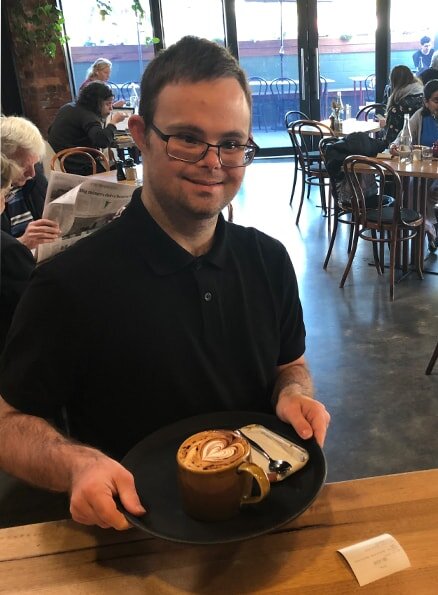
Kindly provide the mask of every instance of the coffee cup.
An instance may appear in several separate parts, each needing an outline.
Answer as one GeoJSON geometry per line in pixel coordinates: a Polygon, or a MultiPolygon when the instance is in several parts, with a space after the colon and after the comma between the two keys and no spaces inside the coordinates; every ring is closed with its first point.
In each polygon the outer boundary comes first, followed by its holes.
{"type": "Polygon", "coordinates": [[[270,483],[264,470],[251,462],[251,449],[247,441],[235,431],[219,429],[199,432],[189,437],[182,443],[177,452],[178,482],[184,511],[194,519],[205,521],[216,521],[229,519],[238,515],[242,507],[255,504],[263,500],[270,493],[270,483]],[[252,495],[253,482],[258,483],[258,494],[252,495]]]}

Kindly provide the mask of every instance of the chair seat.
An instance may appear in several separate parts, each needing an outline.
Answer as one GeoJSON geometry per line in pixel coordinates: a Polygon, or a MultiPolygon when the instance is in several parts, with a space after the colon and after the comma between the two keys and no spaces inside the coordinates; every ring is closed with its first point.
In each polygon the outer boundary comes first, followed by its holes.
{"type": "Polygon", "coordinates": [[[316,173],[322,173],[327,174],[327,171],[324,163],[321,163],[321,165],[315,163],[311,165],[310,165],[308,169],[309,172],[316,173]]]}
{"type": "MultiPolygon", "coordinates": [[[[399,210],[402,223],[409,225],[421,221],[422,217],[418,212],[412,209],[403,208],[399,210]]],[[[392,223],[394,215],[394,207],[385,207],[382,211],[382,223],[388,225],[392,223]]],[[[367,211],[367,218],[371,223],[376,223],[378,219],[378,210],[374,211],[371,209],[367,211]]]]}
{"type": "MultiPolygon", "coordinates": [[[[378,203],[378,196],[376,195],[371,195],[373,196],[366,197],[365,200],[366,205],[367,209],[373,209],[377,207],[378,203]]],[[[395,200],[394,198],[388,195],[384,195],[382,201],[383,206],[386,207],[392,206],[394,204],[395,200]]]]}

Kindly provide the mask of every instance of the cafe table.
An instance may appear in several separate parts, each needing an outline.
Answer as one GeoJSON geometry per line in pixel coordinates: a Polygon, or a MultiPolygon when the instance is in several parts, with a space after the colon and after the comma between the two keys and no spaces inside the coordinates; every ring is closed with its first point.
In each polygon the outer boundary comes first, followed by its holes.
{"type": "MultiPolygon", "coordinates": [[[[428,162],[421,160],[416,160],[409,163],[401,163],[398,157],[394,156],[391,158],[379,158],[379,160],[393,168],[400,175],[403,186],[403,198],[404,206],[416,209],[425,218],[427,198],[427,180],[438,180],[438,159],[434,159],[428,162]]],[[[431,274],[438,274],[434,271],[429,270],[424,268],[425,261],[424,248],[424,240],[421,244],[421,254],[420,259],[423,264],[423,272],[431,274]]],[[[425,233],[425,225],[424,220],[419,232],[424,239],[425,233]]]]}
{"type": "Polygon", "coordinates": [[[435,595],[438,591],[438,469],[421,471],[326,484],[311,506],[300,517],[269,533],[243,542],[209,545],[191,545],[166,541],[135,529],[123,532],[83,526],[69,520],[0,529],[0,594],[43,593],[47,595],[78,594],[192,594],[225,595],[244,594],[355,595],[435,595]],[[410,560],[411,567],[361,587],[338,549],[388,532],[399,542],[410,560]]]}

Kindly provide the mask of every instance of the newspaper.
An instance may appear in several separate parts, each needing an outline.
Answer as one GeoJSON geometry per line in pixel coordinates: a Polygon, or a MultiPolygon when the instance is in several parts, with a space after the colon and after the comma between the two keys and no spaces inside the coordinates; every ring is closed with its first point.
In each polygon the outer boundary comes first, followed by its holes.
{"type": "Polygon", "coordinates": [[[95,178],[56,171],[52,171],[50,175],[43,214],[43,218],[47,218],[58,222],[61,230],[61,237],[53,243],[41,244],[37,247],[36,258],[38,263],[50,258],[72,245],[78,240],[90,234],[107,223],[130,201],[133,191],[132,186],[95,178]]]}

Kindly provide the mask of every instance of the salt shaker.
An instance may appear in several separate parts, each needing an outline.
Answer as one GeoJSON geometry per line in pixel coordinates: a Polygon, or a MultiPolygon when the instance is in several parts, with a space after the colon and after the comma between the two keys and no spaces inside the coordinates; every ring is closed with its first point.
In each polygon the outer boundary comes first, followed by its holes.
{"type": "Polygon", "coordinates": [[[130,181],[134,181],[137,180],[137,174],[134,161],[132,158],[127,158],[125,161],[125,170],[126,180],[130,181]]]}

